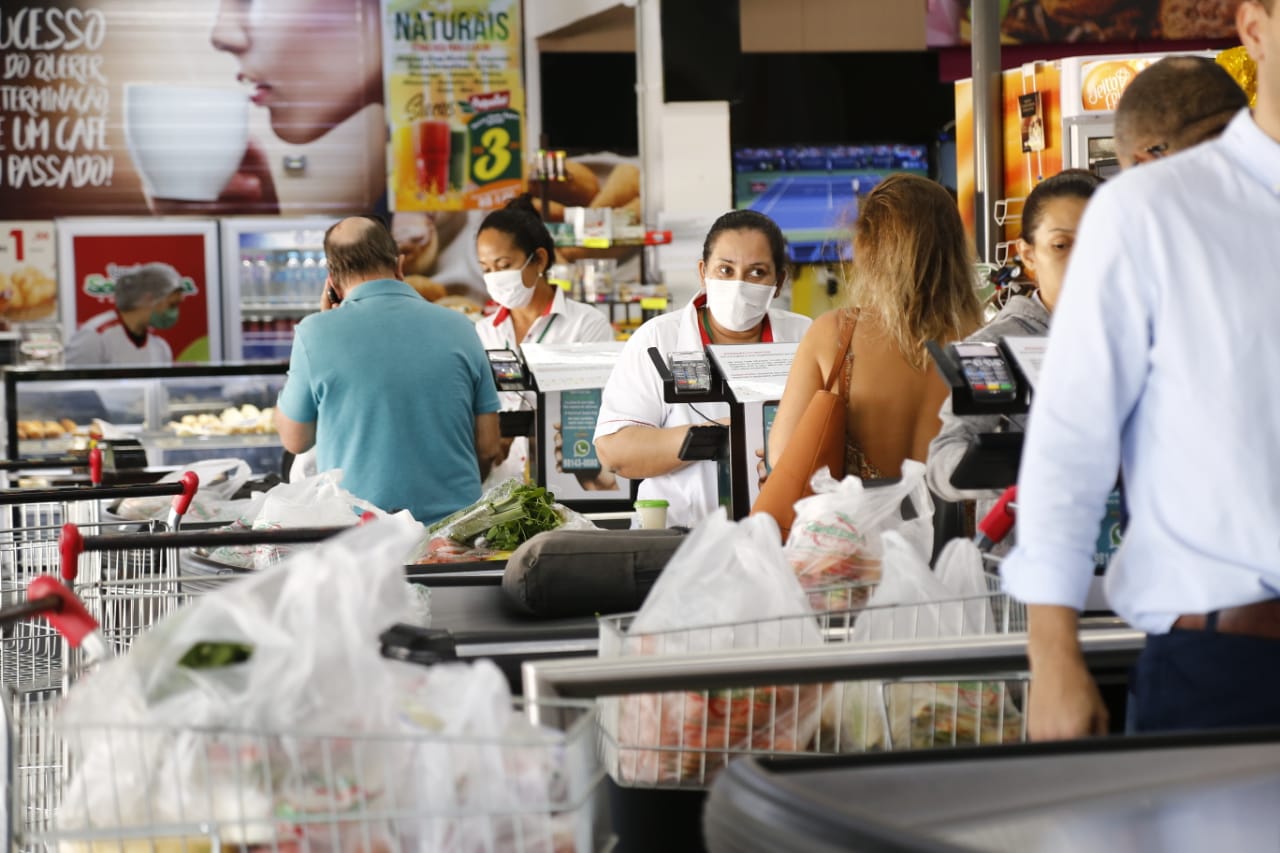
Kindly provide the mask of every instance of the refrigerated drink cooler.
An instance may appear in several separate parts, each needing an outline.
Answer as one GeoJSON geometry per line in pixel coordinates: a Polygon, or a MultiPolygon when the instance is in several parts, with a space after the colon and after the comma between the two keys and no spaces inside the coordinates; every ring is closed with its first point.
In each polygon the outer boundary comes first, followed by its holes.
{"type": "Polygon", "coordinates": [[[294,327],[307,315],[319,310],[321,294],[327,275],[327,263],[323,248],[324,231],[336,220],[322,217],[292,219],[264,218],[229,218],[221,221],[223,266],[223,308],[226,354],[233,359],[258,360],[288,359],[291,350],[294,327]]]}

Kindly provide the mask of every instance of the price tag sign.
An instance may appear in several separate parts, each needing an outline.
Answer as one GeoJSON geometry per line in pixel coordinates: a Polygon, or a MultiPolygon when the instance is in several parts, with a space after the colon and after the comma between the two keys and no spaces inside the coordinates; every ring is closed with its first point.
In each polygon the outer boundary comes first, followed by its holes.
{"type": "Polygon", "coordinates": [[[660,311],[665,310],[668,306],[668,299],[664,297],[643,297],[641,300],[641,306],[642,310],[656,310],[660,311]]]}
{"type": "Polygon", "coordinates": [[[582,244],[585,248],[602,249],[608,248],[612,245],[612,241],[608,238],[602,237],[584,237],[582,244]]]}
{"type": "Polygon", "coordinates": [[[53,319],[56,314],[57,300],[56,253],[53,221],[0,221],[0,318],[12,322],[27,322],[53,319]]]}

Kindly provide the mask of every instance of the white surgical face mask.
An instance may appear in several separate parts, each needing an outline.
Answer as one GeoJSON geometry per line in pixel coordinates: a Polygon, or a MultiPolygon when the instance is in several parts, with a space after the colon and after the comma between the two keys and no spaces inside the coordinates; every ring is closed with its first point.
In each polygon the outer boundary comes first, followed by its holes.
{"type": "Polygon", "coordinates": [[[507,309],[517,309],[527,306],[532,300],[535,288],[525,287],[522,276],[522,272],[532,259],[533,255],[529,255],[522,267],[484,273],[483,277],[488,293],[493,300],[507,309]]]}
{"type": "Polygon", "coordinates": [[[750,284],[739,280],[706,279],[705,284],[707,295],[707,306],[716,322],[726,329],[737,332],[743,332],[753,328],[764,318],[774,297],[775,285],[750,284]]]}

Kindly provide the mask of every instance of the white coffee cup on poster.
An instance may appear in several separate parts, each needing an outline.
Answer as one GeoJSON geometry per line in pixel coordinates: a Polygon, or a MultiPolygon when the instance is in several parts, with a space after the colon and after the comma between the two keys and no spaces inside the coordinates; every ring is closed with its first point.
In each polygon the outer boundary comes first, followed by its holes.
{"type": "Polygon", "coordinates": [[[248,96],[240,90],[129,82],[124,89],[124,126],[128,148],[148,197],[188,201],[214,201],[238,169],[248,145],[248,96]]]}

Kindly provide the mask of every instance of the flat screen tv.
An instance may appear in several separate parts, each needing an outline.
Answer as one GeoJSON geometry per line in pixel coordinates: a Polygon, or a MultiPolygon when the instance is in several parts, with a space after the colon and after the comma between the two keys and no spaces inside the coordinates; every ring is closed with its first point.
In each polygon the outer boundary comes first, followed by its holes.
{"type": "Polygon", "coordinates": [[[848,225],[856,215],[856,201],[889,174],[906,172],[929,176],[928,146],[912,144],[869,144],[861,145],[792,146],[781,148],[738,147],[733,150],[734,200],[737,209],[753,209],[772,217],[779,225],[788,239],[792,263],[827,263],[849,259],[851,251],[848,225]]]}

